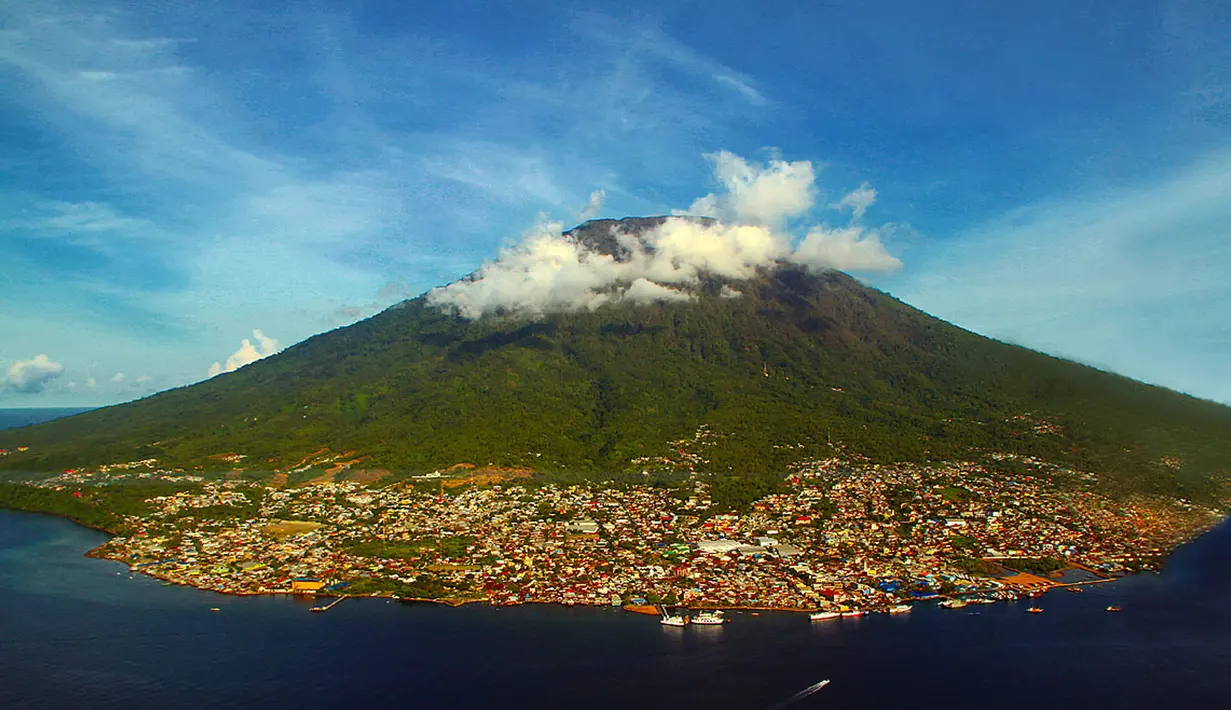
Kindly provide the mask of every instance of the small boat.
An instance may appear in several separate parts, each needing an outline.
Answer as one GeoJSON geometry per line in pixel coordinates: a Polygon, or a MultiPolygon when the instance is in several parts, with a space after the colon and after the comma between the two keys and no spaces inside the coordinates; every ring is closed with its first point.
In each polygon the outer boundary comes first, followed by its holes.
{"type": "Polygon", "coordinates": [[[1110,605],[1106,607],[1105,611],[1110,612],[1118,612],[1122,610],[1121,607],[1114,605],[1110,605]]]}
{"type": "Polygon", "coordinates": [[[1080,587],[1075,586],[1071,586],[1066,588],[1068,592],[1077,594],[1084,593],[1084,590],[1080,587]]]}
{"type": "Polygon", "coordinates": [[[1032,606],[1026,610],[1027,613],[1038,614],[1043,612],[1042,608],[1032,606]]]}
{"type": "Polygon", "coordinates": [[[889,608],[888,613],[892,614],[896,614],[907,613],[911,611],[911,606],[907,604],[899,604],[889,608]]]}
{"type": "Polygon", "coordinates": [[[830,611],[819,611],[810,613],[809,616],[811,621],[819,621],[837,618],[841,616],[840,612],[830,611]]]}
{"type": "Polygon", "coordinates": [[[961,599],[950,599],[938,603],[938,606],[950,609],[958,609],[963,608],[969,604],[966,601],[961,599]]]}
{"type": "Polygon", "coordinates": [[[699,612],[696,616],[691,619],[691,623],[702,625],[720,625],[725,623],[730,620],[723,618],[723,611],[705,611],[699,612]]]}
{"type": "Polygon", "coordinates": [[[216,607],[211,607],[210,610],[212,612],[219,612],[221,611],[220,608],[216,607]]]}

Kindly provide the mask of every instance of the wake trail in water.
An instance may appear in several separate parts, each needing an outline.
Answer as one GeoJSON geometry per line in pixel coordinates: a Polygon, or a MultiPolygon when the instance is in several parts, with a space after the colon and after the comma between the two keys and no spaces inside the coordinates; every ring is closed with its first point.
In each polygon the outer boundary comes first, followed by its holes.
{"type": "Polygon", "coordinates": [[[792,696],[782,703],[772,706],[767,710],[779,710],[799,701],[807,697],[820,690],[830,683],[830,680],[825,679],[806,688],[792,696]]]}

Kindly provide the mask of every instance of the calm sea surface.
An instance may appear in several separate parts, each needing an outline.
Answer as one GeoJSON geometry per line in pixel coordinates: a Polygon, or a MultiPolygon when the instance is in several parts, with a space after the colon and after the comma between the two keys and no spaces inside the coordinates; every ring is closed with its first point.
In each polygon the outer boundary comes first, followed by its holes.
{"type": "Polygon", "coordinates": [[[1231,708],[1231,608],[1225,596],[1231,573],[1231,526],[1225,526],[1178,552],[1168,572],[1090,588],[1084,595],[1055,592],[1039,600],[1046,613],[1028,616],[1025,602],[951,611],[925,606],[908,615],[812,623],[803,614],[736,614],[726,627],[663,628],[651,618],[610,609],[474,606],[454,608],[350,598],[325,614],[308,614],[309,602],[279,597],[235,598],[173,586],[129,572],[124,565],[81,556],[105,536],[57,518],[0,510],[0,707],[212,707],[239,708],[259,706],[479,708],[490,707],[771,707],[823,678],[833,683],[791,707],[1038,707],[1231,708]],[[1125,607],[1118,615],[1102,611],[1111,602],[1125,607]]]}
{"type": "Polygon", "coordinates": [[[21,427],[69,416],[90,410],[90,408],[0,408],[0,429],[21,427]]]}
{"type": "Polygon", "coordinates": [[[366,707],[449,708],[526,707],[611,708],[763,708],[777,706],[823,678],[832,684],[788,706],[794,708],[907,707],[1069,708],[1231,708],[1231,524],[1178,551],[1164,574],[1138,576],[1076,594],[1055,591],[1039,600],[1043,615],[1024,614],[1025,602],[949,611],[927,606],[901,617],[878,616],[813,624],[797,613],[734,614],[726,627],[663,628],[652,618],[610,609],[472,606],[456,608],[349,598],[325,614],[308,614],[309,602],[281,597],[235,598],[173,586],[129,572],[125,565],[81,556],[106,536],[58,518],[0,510],[0,708],[366,707]],[[1117,615],[1102,611],[1113,602],[1125,609],[1117,615]]]}

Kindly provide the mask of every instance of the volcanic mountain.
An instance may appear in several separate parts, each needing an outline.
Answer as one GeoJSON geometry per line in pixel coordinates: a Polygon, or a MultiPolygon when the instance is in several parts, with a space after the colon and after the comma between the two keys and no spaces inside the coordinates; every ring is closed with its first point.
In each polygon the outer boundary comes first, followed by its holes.
{"type": "MultiPolygon", "coordinates": [[[[194,385],[30,428],[0,432],[0,448],[31,447],[0,460],[9,470],[46,471],[155,458],[161,466],[216,468],[241,465],[250,471],[291,471],[325,449],[398,473],[426,472],[461,463],[529,468],[546,475],[602,475],[644,471],[649,460],[668,465],[705,431],[706,446],[689,448],[690,465],[702,474],[779,477],[793,459],[861,456],[876,461],[959,459],[995,451],[1035,456],[1097,472],[1123,490],[1205,495],[1225,481],[1231,468],[1231,409],[977,335],[921,312],[838,271],[815,272],[783,262],[736,282],[703,273],[688,288],[691,301],[625,303],[533,316],[499,312],[470,320],[433,305],[422,295],[361,322],[310,338],[274,356],[194,385]]],[[[587,222],[566,235],[595,252],[628,259],[620,234],[635,235],[663,224],[663,218],[587,222]]]]}

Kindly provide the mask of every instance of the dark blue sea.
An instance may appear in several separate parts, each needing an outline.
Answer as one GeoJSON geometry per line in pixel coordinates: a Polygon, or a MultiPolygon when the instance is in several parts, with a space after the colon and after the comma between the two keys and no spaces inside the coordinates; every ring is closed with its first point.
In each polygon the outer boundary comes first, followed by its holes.
{"type": "Polygon", "coordinates": [[[91,408],[0,408],[0,429],[21,427],[53,420],[87,411],[91,408]]]}
{"type": "Polygon", "coordinates": [[[726,627],[663,628],[652,618],[610,609],[472,606],[457,608],[349,598],[325,614],[310,614],[307,601],[278,597],[235,598],[173,586],[129,572],[124,565],[81,556],[105,536],[54,517],[0,510],[0,706],[8,708],[241,708],[278,705],[301,708],[386,707],[435,708],[542,707],[626,708],[647,707],[767,708],[826,678],[833,683],[790,707],[956,707],[1231,708],[1231,611],[1226,592],[1231,579],[1231,526],[1225,526],[1178,552],[1166,572],[1089,588],[1084,595],[1054,592],[1038,600],[1046,613],[1029,616],[1024,602],[953,611],[924,606],[905,616],[811,623],[804,614],[737,614],[726,627]],[[1102,611],[1111,603],[1124,607],[1119,615],[1102,611]]]}
{"type": "Polygon", "coordinates": [[[1165,572],[1091,587],[1083,595],[1054,592],[1036,601],[1046,612],[1026,615],[1027,602],[947,610],[924,606],[907,615],[812,623],[801,613],[734,614],[726,627],[663,628],[654,618],[611,609],[471,606],[456,608],[349,598],[324,615],[307,613],[311,602],[282,597],[235,598],[173,586],[129,572],[123,564],[82,557],[105,536],[54,517],[0,510],[0,708],[239,708],[279,706],[301,708],[384,707],[411,708],[763,708],[783,706],[793,695],[825,678],[833,682],[818,692],[785,705],[792,708],[1073,708],[1230,708],[1231,695],[1231,524],[1177,551],[1165,572]],[[1117,615],[1103,611],[1109,603],[1124,607],[1117,615]]]}

